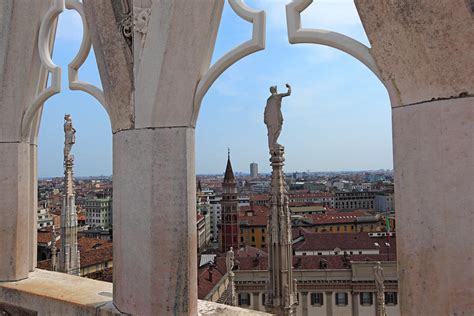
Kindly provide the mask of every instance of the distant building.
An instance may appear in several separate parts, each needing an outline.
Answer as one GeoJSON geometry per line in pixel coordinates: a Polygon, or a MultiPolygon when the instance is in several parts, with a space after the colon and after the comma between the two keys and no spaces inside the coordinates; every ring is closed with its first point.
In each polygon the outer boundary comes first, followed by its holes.
{"type": "Polygon", "coordinates": [[[211,214],[208,213],[204,214],[197,214],[197,231],[198,251],[199,253],[205,250],[208,246],[211,240],[211,234],[210,227],[211,229],[210,220],[210,215],[211,214]]]}
{"type": "Polygon", "coordinates": [[[53,225],[53,215],[46,209],[42,208],[38,208],[37,213],[37,229],[40,229],[48,227],[53,225]]]}
{"type": "Polygon", "coordinates": [[[375,195],[374,202],[374,210],[381,213],[387,213],[385,212],[391,213],[395,212],[394,197],[394,196],[393,192],[384,192],[382,193],[378,193],[375,195]]]}
{"type": "Polygon", "coordinates": [[[336,192],[334,195],[334,208],[343,210],[366,209],[374,209],[374,204],[375,192],[365,191],[360,192],[336,192]]]}
{"type": "Polygon", "coordinates": [[[111,227],[113,222],[112,207],[112,198],[108,197],[103,198],[94,198],[85,200],[84,205],[86,212],[86,225],[93,226],[107,227],[111,227]]]}
{"type": "Polygon", "coordinates": [[[254,162],[250,164],[250,177],[255,178],[259,177],[258,176],[258,164],[254,162]]]}
{"type": "MultiPolygon", "coordinates": [[[[385,291],[384,298],[388,316],[400,316],[397,269],[396,262],[395,239],[392,239],[390,247],[376,248],[375,243],[382,245],[386,243],[386,238],[361,234],[357,234],[357,239],[349,239],[342,236],[334,238],[333,234],[324,237],[324,243],[317,238],[325,234],[316,234],[302,230],[302,234],[294,233],[293,246],[296,252],[300,253],[299,249],[306,249],[317,252],[314,254],[294,255],[293,260],[294,275],[297,283],[298,297],[298,303],[295,316],[324,315],[331,315],[366,316],[375,315],[376,295],[376,285],[374,279],[373,267],[376,262],[380,261],[384,270],[385,284],[385,291]],[[338,254],[333,252],[337,249],[338,254]]],[[[238,296],[238,306],[260,311],[265,311],[266,281],[268,277],[268,253],[249,246],[245,246],[236,251],[235,285],[238,296]]],[[[225,263],[225,257],[218,256],[206,261],[201,257],[203,264],[199,266],[198,277],[198,298],[221,303],[226,303],[227,292],[229,288],[229,276],[225,263]]]]}

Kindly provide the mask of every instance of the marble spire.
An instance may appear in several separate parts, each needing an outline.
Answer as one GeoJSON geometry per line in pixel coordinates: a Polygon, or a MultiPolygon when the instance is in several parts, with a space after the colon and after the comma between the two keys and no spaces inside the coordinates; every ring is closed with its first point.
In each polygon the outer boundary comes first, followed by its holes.
{"type": "Polygon", "coordinates": [[[61,240],[61,247],[59,257],[58,271],[70,274],[79,275],[80,273],[80,259],[77,240],[78,223],[77,218],[77,214],[75,204],[75,198],[73,178],[73,165],[74,157],[71,153],[72,146],[75,142],[75,135],[76,131],[72,125],[72,121],[71,116],[67,114],[65,117],[64,130],[65,134],[64,153],[64,182],[63,203],[61,213],[61,224],[60,228],[61,240]]]}
{"type": "Polygon", "coordinates": [[[272,168],[271,187],[271,206],[268,218],[267,228],[269,241],[268,243],[269,257],[269,281],[267,285],[267,290],[265,306],[268,312],[278,315],[295,315],[296,311],[297,298],[296,289],[296,281],[293,277],[292,270],[292,239],[290,213],[288,205],[288,197],[286,189],[283,170],[284,162],[284,147],[276,142],[280,133],[283,121],[280,110],[282,97],[290,95],[291,91],[290,87],[287,83],[288,93],[280,95],[276,93],[276,87],[271,88],[272,95],[269,98],[265,112],[265,122],[268,128],[269,148],[271,157],[270,160],[272,168]]]}

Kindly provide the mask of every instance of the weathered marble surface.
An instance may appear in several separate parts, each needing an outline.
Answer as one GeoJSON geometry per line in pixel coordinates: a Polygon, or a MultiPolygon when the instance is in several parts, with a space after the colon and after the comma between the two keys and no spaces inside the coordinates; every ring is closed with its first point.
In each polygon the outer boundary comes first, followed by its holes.
{"type": "Polygon", "coordinates": [[[195,175],[194,128],[157,128],[122,131],[115,134],[113,139],[114,161],[114,264],[115,304],[122,312],[154,315],[168,311],[172,314],[195,315],[197,307],[197,255],[195,197],[195,175]],[[127,249],[122,252],[115,249],[127,249]]]}
{"type": "Polygon", "coordinates": [[[474,215],[474,187],[472,183],[474,176],[474,97],[461,99],[438,101],[393,109],[393,126],[395,170],[395,190],[397,210],[397,247],[399,266],[401,315],[474,315],[474,305],[472,299],[474,295],[474,247],[472,234],[474,215]]]}
{"type": "Polygon", "coordinates": [[[371,52],[378,65],[384,80],[393,82],[398,91],[402,105],[428,101],[434,98],[447,98],[456,97],[462,94],[474,95],[474,39],[474,22],[473,13],[466,0],[394,0],[390,1],[356,0],[356,6],[371,44],[371,52]]]}
{"type": "Polygon", "coordinates": [[[128,129],[133,126],[134,114],[134,90],[133,67],[133,52],[127,44],[125,39],[118,26],[119,22],[125,18],[125,14],[122,11],[122,5],[123,1],[107,0],[102,1],[90,0],[84,0],[84,11],[90,32],[106,102],[110,110],[110,118],[113,132],[124,129],[128,129]]]}

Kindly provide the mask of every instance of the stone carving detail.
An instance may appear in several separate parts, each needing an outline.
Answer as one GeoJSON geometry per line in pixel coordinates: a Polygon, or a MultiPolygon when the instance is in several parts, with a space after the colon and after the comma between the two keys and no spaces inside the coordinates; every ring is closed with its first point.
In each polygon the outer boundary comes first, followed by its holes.
{"type": "Polygon", "coordinates": [[[89,55],[91,47],[92,47],[89,30],[86,21],[82,3],[78,0],[66,0],[66,9],[75,10],[81,17],[83,28],[83,36],[80,48],[77,54],[68,66],[68,73],[69,88],[72,90],[79,90],[87,93],[94,97],[105,109],[111,118],[109,108],[106,103],[104,94],[102,89],[89,83],[82,81],[78,78],[79,74],[79,70],[89,55]]]}
{"type": "Polygon", "coordinates": [[[219,59],[210,67],[199,82],[196,91],[194,99],[194,110],[191,125],[195,127],[201,103],[204,96],[210,87],[219,76],[229,67],[241,59],[253,53],[265,49],[265,29],[266,17],[264,11],[257,11],[249,7],[241,0],[228,0],[229,4],[236,14],[243,19],[253,24],[252,33],[252,38],[234,48],[219,59]]]}
{"type": "Polygon", "coordinates": [[[134,35],[136,41],[140,41],[140,45],[139,48],[135,47],[135,49],[138,49],[138,61],[136,66],[137,72],[141,64],[141,60],[145,44],[148,28],[148,26],[151,14],[151,8],[133,7],[133,14],[134,15],[133,22],[133,26],[135,34],[134,35]]]}
{"type": "Polygon", "coordinates": [[[129,48],[130,54],[134,55],[133,54],[133,13],[130,7],[129,1],[127,0],[121,0],[123,18],[118,22],[118,26],[121,33],[126,43],[129,48]]]}
{"type": "Polygon", "coordinates": [[[281,132],[283,123],[283,118],[281,110],[282,98],[291,95],[291,88],[289,84],[285,84],[288,89],[287,93],[278,94],[277,90],[277,86],[270,87],[271,94],[267,101],[264,114],[264,123],[266,124],[268,131],[268,145],[271,153],[278,150],[281,146],[277,142],[279,136],[281,132]]]}
{"type": "Polygon", "coordinates": [[[143,34],[146,34],[151,13],[151,9],[149,8],[134,7],[134,16],[133,25],[136,31],[143,34]]]}
{"type": "Polygon", "coordinates": [[[383,269],[380,262],[376,262],[378,263],[373,267],[374,274],[374,278],[377,291],[376,304],[376,316],[386,316],[386,312],[384,296],[384,291],[385,289],[384,284],[384,280],[383,269]]]}
{"type": "Polygon", "coordinates": [[[351,55],[363,63],[384,83],[381,78],[380,72],[372,56],[368,47],[360,42],[352,38],[339,33],[327,30],[317,29],[302,28],[301,19],[301,12],[305,10],[308,6],[312,4],[313,0],[294,0],[286,5],[287,26],[289,42],[292,44],[301,43],[309,43],[320,44],[336,48],[351,55]]]}
{"type": "Polygon", "coordinates": [[[235,257],[233,249],[233,247],[230,247],[230,249],[226,254],[226,266],[229,277],[228,294],[227,300],[227,304],[233,306],[237,306],[237,298],[235,286],[235,275],[233,271],[233,269],[235,261],[235,257]]]}
{"type": "Polygon", "coordinates": [[[226,254],[226,267],[228,272],[232,271],[232,270],[234,266],[234,262],[235,258],[233,250],[233,247],[230,247],[230,249],[226,254]]]}
{"type": "Polygon", "coordinates": [[[90,36],[83,10],[83,5],[81,1],[77,0],[54,0],[54,2],[41,21],[38,37],[38,51],[43,69],[51,74],[51,86],[46,88],[38,87],[38,92],[35,99],[27,108],[23,116],[21,133],[22,138],[26,140],[29,135],[30,127],[34,117],[44,104],[44,102],[54,95],[61,92],[61,67],[54,64],[51,57],[51,54],[54,41],[54,28],[57,24],[58,16],[63,12],[65,8],[76,11],[81,17],[83,25],[83,36],[80,48],[77,54],[68,66],[68,76],[69,88],[72,90],[80,90],[85,92],[96,98],[109,114],[111,118],[109,109],[105,102],[103,91],[99,88],[91,84],[78,79],[78,75],[79,69],[86,60],[91,48],[91,43],[90,36]]]}
{"type": "Polygon", "coordinates": [[[61,223],[60,227],[61,235],[61,250],[59,254],[59,264],[57,265],[58,271],[75,275],[80,275],[80,257],[77,240],[78,225],[76,208],[75,203],[75,199],[73,175],[73,167],[74,157],[71,153],[72,145],[75,144],[75,135],[76,131],[73,126],[71,116],[67,113],[64,118],[64,131],[65,135],[64,150],[64,184],[63,201],[61,213],[61,223]]]}
{"type": "Polygon", "coordinates": [[[73,144],[75,144],[75,135],[76,131],[72,125],[72,120],[70,115],[66,114],[64,118],[65,122],[64,123],[64,131],[65,135],[64,150],[64,159],[65,161],[70,159],[71,158],[71,154],[70,154],[72,147],[73,144]]]}
{"type": "Polygon", "coordinates": [[[269,148],[271,157],[270,160],[272,168],[271,185],[271,207],[268,218],[267,228],[269,239],[269,281],[267,292],[266,311],[280,316],[285,315],[295,315],[296,311],[296,283],[292,273],[292,259],[291,230],[290,215],[283,171],[284,160],[284,147],[278,144],[277,140],[282,128],[283,118],[281,112],[281,98],[291,95],[291,88],[287,83],[288,93],[278,94],[276,86],[270,88],[272,95],[268,98],[264,116],[264,120],[268,130],[268,134],[269,148]]]}

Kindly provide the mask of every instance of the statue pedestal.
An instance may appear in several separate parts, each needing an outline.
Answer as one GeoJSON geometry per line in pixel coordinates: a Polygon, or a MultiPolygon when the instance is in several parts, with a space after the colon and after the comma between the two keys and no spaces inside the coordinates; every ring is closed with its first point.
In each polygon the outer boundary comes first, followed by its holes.
{"type": "Polygon", "coordinates": [[[271,188],[271,207],[268,219],[267,230],[269,237],[268,250],[269,248],[269,282],[267,292],[267,301],[266,310],[271,313],[278,315],[295,315],[297,299],[296,290],[296,283],[293,278],[292,273],[292,245],[290,213],[288,206],[288,200],[283,171],[284,161],[284,147],[278,144],[270,150],[272,171],[271,188]]]}

